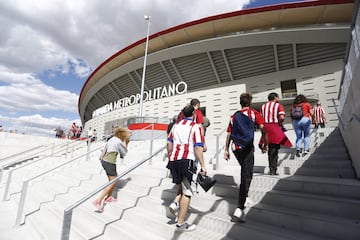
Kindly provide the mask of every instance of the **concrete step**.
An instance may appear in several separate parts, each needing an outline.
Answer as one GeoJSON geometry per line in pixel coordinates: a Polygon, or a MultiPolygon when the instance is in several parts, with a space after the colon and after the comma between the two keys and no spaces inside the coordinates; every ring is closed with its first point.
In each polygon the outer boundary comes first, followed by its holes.
{"type": "MultiPolygon", "coordinates": [[[[110,231],[115,232],[119,234],[120,230],[128,227],[133,230],[133,234],[138,238],[143,236],[142,232],[146,232],[150,236],[157,236],[157,239],[229,239],[238,239],[239,235],[246,239],[289,239],[290,235],[294,239],[318,239],[302,233],[286,232],[280,230],[280,228],[267,225],[255,224],[238,224],[231,222],[230,209],[226,209],[227,203],[224,199],[219,202],[213,202],[213,208],[206,210],[197,208],[201,201],[197,203],[192,201],[191,203],[190,214],[188,221],[197,224],[197,231],[190,233],[180,233],[176,232],[174,227],[175,221],[165,216],[165,206],[161,212],[158,208],[161,204],[156,198],[151,199],[147,198],[139,201],[139,208],[134,208],[128,213],[124,215],[124,219],[117,222],[112,226],[110,231]]],[[[232,205],[231,211],[235,208],[232,205]]],[[[109,234],[106,230],[104,234],[109,234]]]]}
{"type": "Polygon", "coordinates": [[[129,223],[128,221],[124,220],[120,220],[106,227],[104,234],[103,234],[98,237],[96,237],[96,239],[101,240],[111,240],[115,239],[121,235],[121,239],[126,240],[150,239],[152,239],[166,240],[168,238],[164,238],[160,237],[157,233],[153,233],[149,231],[145,231],[143,228],[142,224],[137,224],[129,223]]]}
{"type": "Polygon", "coordinates": [[[285,208],[297,209],[307,211],[311,211],[315,213],[326,214],[333,216],[342,217],[350,219],[357,219],[360,215],[360,208],[356,207],[360,205],[360,200],[348,199],[327,196],[323,196],[303,193],[272,190],[272,191],[267,192],[263,199],[262,198],[261,203],[266,204],[275,204],[285,208]]]}
{"type": "Polygon", "coordinates": [[[304,166],[300,168],[293,174],[297,175],[312,176],[325,177],[340,178],[354,179],[356,176],[354,171],[355,170],[346,168],[347,169],[331,168],[316,168],[304,166]]]}
{"type": "MultiPolygon", "coordinates": [[[[134,207],[139,196],[133,193],[123,189],[118,202],[109,204],[105,206],[105,211],[100,214],[96,212],[94,207],[91,202],[93,198],[83,204],[74,211],[73,216],[71,232],[71,235],[82,235],[74,239],[88,239],[95,235],[101,234],[105,225],[119,219],[126,209],[134,207]]],[[[43,219],[51,219],[51,221],[61,229],[63,210],[86,194],[86,189],[78,189],[72,188],[67,195],[60,195],[56,196],[55,200],[51,202],[42,205],[41,211],[33,213],[27,217],[26,221],[34,223],[37,225],[43,219]],[[58,224],[54,223],[58,222],[58,224]]],[[[55,231],[52,229],[51,231],[53,235],[49,235],[50,231],[43,232],[43,235],[47,236],[46,240],[52,238],[55,236],[59,236],[60,232],[59,230],[55,231]]]]}
{"type": "Polygon", "coordinates": [[[320,168],[326,167],[327,168],[350,168],[352,167],[352,163],[351,160],[347,159],[341,159],[341,158],[336,160],[318,159],[310,159],[307,161],[303,163],[303,166],[309,167],[320,168]]]}
{"type": "Polygon", "coordinates": [[[324,238],[333,239],[357,239],[360,233],[359,220],[349,220],[344,218],[331,216],[327,214],[320,215],[311,211],[298,210],[291,208],[284,208],[277,205],[257,204],[250,209],[247,214],[247,219],[280,227],[286,230],[292,230],[305,233],[319,235],[324,238]]]}
{"type": "Polygon", "coordinates": [[[329,196],[349,199],[353,199],[360,200],[360,181],[355,179],[347,179],[331,178],[312,176],[308,176],[294,175],[286,178],[282,178],[275,184],[273,189],[279,191],[288,191],[304,193],[316,195],[329,196]]]}
{"type": "Polygon", "coordinates": [[[28,225],[19,226],[15,226],[15,222],[17,209],[17,205],[15,202],[11,201],[0,201],[0,239],[8,240],[29,239],[41,239],[41,237],[37,231],[30,226],[28,225]]]}

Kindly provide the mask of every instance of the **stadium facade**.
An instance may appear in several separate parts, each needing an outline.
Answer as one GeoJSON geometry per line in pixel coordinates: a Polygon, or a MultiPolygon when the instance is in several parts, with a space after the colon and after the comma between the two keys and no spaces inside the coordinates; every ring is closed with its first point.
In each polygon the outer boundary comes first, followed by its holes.
{"type": "MultiPolygon", "coordinates": [[[[259,108],[261,104],[267,101],[267,95],[274,91],[280,94],[280,100],[288,111],[287,117],[294,98],[297,94],[305,94],[311,102],[321,101],[327,114],[328,126],[338,126],[336,100],[339,95],[345,55],[347,50],[354,7],[354,1],[346,0],[319,0],[275,5],[232,12],[205,18],[187,23],[150,35],[149,39],[146,71],[142,122],[167,123],[191,98],[200,98],[202,109],[211,122],[207,134],[217,134],[225,129],[230,115],[239,108],[239,95],[243,92],[253,93],[253,107],[259,108]]],[[[119,51],[99,65],[87,80],[81,91],[78,104],[78,109],[84,129],[95,128],[99,136],[106,135],[111,131],[111,126],[128,124],[130,119],[138,117],[146,37],[119,51]]],[[[288,116],[285,123],[291,129],[291,122],[288,116]]]]}

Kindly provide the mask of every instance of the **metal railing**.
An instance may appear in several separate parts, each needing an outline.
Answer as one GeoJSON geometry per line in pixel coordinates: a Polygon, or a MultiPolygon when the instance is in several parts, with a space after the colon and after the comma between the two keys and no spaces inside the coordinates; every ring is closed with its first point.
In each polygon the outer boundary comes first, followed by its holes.
{"type": "Polygon", "coordinates": [[[110,185],[119,180],[126,175],[147,161],[151,159],[156,155],[163,151],[167,147],[165,146],[155,152],[155,153],[144,159],[135,164],[107,183],[101,186],[78,201],[64,210],[63,222],[62,226],[61,239],[64,240],[68,240],[70,236],[71,223],[72,219],[72,214],[74,209],[79,206],[92,197],[110,185]]]}
{"type": "MultiPolygon", "coordinates": [[[[40,156],[40,154],[42,154],[50,150],[52,155],[54,153],[55,143],[52,143],[51,146],[47,147],[44,149],[40,151],[33,153],[30,155],[26,157],[24,157],[20,159],[16,160],[6,164],[2,165],[0,171],[0,181],[1,183],[3,173],[5,169],[13,165],[15,165],[30,159],[33,159],[40,156]]],[[[57,147],[61,146],[59,147],[66,146],[64,145],[69,143],[62,143],[57,146],[57,147]]]]}
{"type": "MultiPolygon", "coordinates": [[[[148,129],[151,129],[150,144],[149,155],[152,155],[153,150],[153,146],[154,140],[158,139],[163,137],[165,139],[167,133],[166,132],[159,134],[158,135],[154,137],[154,123],[149,123],[148,125],[136,131],[140,131],[148,129]]],[[[131,139],[132,138],[136,139],[136,133],[132,133],[131,139]]],[[[150,159],[149,164],[151,164],[151,160],[150,159]]]]}
{"type": "Polygon", "coordinates": [[[0,158],[0,162],[4,162],[8,160],[13,159],[15,157],[17,157],[21,155],[27,154],[31,152],[40,148],[46,147],[46,145],[42,144],[43,145],[36,146],[30,149],[28,149],[22,152],[13,154],[9,156],[2,158],[0,158]]]}
{"type": "Polygon", "coordinates": [[[225,144],[222,144],[224,145],[220,147],[220,136],[221,136],[226,132],[226,128],[225,128],[219,133],[214,135],[216,138],[216,142],[215,155],[211,158],[210,159],[210,164],[212,164],[214,158],[217,161],[213,167],[214,170],[219,170],[220,166],[219,167],[220,162],[219,157],[221,151],[225,148],[225,144]]]}
{"type": "MultiPolygon", "coordinates": [[[[20,197],[20,201],[19,201],[17,214],[16,221],[15,225],[19,226],[24,223],[24,221],[26,220],[22,221],[24,208],[29,182],[30,182],[52,172],[73,162],[81,158],[86,157],[86,161],[88,161],[88,157],[90,153],[103,149],[103,144],[102,146],[94,149],[90,151],[90,147],[88,147],[88,151],[84,154],[76,157],[68,161],[48,170],[37,175],[24,181],[21,190],[20,197]]],[[[91,144],[87,145],[90,146],[90,145],[91,144]]]]}
{"type": "Polygon", "coordinates": [[[127,125],[135,123],[159,123],[168,124],[170,122],[170,118],[158,117],[132,117],[127,120],[127,125]]]}
{"type": "MultiPolygon", "coordinates": [[[[6,183],[4,192],[3,197],[3,201],[9,200],[8,199],[8,194],[11,182],[11,179],[14,172],[20,169],[27,167],[36,163],[49,157],[50,156],[46,156],[42,157],[38,158],[40,159],[34,160],[28,163],[18,167],[14,169],[9,170],[6,183]]],[[[4,170],[7,167],[11,164],[15,164],[14,163],[10,163],[5,165],[1,167],[1,173],[0,177],[1,177],[4,170]]],[[[51,156],[52,155],[59,153],[61,153],[65,150],[63,149],[62,149],[56,152],[52,152],[51,156]]],[[[68,151],[69,145],[73,142],[68,142],[66,146],[66,150],[64,151],[68,151]]],[[[75,144],[78,144],[78,142],[75,142],[75,144]]],[[[62,145],[61,147],[63,147],[62,145]]]]}

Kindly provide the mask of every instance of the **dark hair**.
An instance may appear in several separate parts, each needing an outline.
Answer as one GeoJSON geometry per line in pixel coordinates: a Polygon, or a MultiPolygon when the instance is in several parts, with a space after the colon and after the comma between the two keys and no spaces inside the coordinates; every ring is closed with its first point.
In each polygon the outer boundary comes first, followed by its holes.
{"type": "Polygon", "coordinates": [[[195,98],[190,101],[190,105],[194,106],[201,103],[200,102],[198,99],[195,98]]]}
{"type": "Polygon", "coordinates": [[[252,95],[249,93],[242,93],[240,96],[240,105],[243,107],[249,107],[251,103],[252,99],[252,95]]]}
{"type": "Polygon", "coordinates": [[[192,105],[187,105],[182,109],[184,110],[182,110],[185,117],[191,117],[193,116],[194,108],[192,105]]]}
{"type": "Polygon", "coordinates": [[[299,94],[299,96],[298,94],[294,100],[294,104],[299,104],[301,103],[308,102],[307,98],[302,94],[299,94]]]}
{"type": "Polygon", "coordinates": [[[274,99],[279,97],[277,93],[273,92],[268,95],[268,100],[270,101],[274,100],[274,99]]]}

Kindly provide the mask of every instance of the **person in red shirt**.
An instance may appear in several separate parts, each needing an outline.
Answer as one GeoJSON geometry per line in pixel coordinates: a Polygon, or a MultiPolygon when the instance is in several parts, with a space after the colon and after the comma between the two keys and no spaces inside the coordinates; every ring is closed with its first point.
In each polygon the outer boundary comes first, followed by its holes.
{"type": "Polygon", "coordinates": [[[315,122],[314,120],[315,128],[319,128],[319,125],[321,128],[325,128],[326,119],[325,116],[325,111],[323,107],[322,106],[320,101],[318,101],[316,105],[314,107],[314,114],[315,122]]]}
{"type": "Polygon", "coordinates": [[[296,107],[301,107],[302,111],[302,117],[298,119],[293,116],[294,115],[291,116],[294,130],[296,135],[296,157],[300,157],[301,150],[302,146],[302,142],[304,142],[304,151],[303,156],[304,156],[309,153],[310,149],[310,135],[312,119],[315,121],[314,116],[313,110],[311,105],[303,94],[301,94],[295,97],[294,101],[293,106],[291,110],[296,107]]]}
{"type": "MultiPolygon", "coordinates": [[[[262,105],[261,109],[261,113],[263,117],[265,122],[264,126],[267,133],[269,147],[268,151],[269,173],[271,175],[278,175],[277,173],[278,155],[278,151],[281,145],[288,147],[292,147],[292,144],[285,134],[281,128],[281,125],[284,120],[285,116],[285,111],[283,105],[278,102],[279,98],[278,93],[273,92],[268,95],[268,102],[262,105]]],[[[258,142],[261,146],[262,141],[258,142]]]]}
{"type": "MultiPolygon", "coordinates": [[[[235,115],[240,113],[236,112],[236,113],[232,115],[227,128],[227,134],[224,153],[224,159],[229,161],[230,157],[229,147],[231,142],[231,148],[235,156],[241,167],[241,181],[239,191],[238,203],[233,215],[234,220],[245,222],[245,212],[244,212],[246,200],[253,175],[254,159],[254,151],[253,140],[249,143],[244,144],[244,146],[239,145],[234,142],[232,135],[234,135],[233,130],[238,131],[234,126],[235,115]]],[[[242,93],[240,96],[240,104],[242,108],[240,111],[243,115],[245,115],[253,122],[252,127],[256,123],[261,131],[263,142],[262,152],[264,153],[267,151],[268,145],[266,132],[264,126],[264,120],[259,112],[251,108],[250,107],[252,99],[252,95],[248,93],[242,93]]],[[[253,127],[250,130],[253,137],[255,128],[253,127]]],[[[244,121],[246,117],[243,116],[242,119],[244,121]]],[[[241,136],[240,130],[237,134],[241,136]]],[[[250,122],[247,118],[245,122],[250,122]]],[[[244,126],[248,124],[244,124],[244,126]]]]}
{"type": "MultiPolygon", "coordinates": [[[[200,109],[200,103],[199,99],[195,98],[190,101],[190,104],[187,104],[184,108],[188,106],[189,105],[193,106],[195,110],[195,113],[194,122],[200,125],[203,129],[203,137],[204,135],[204,125],[203,127],[204,122],[204,118],[203,114],[200,109]]],[[[183,108],[178,115],[177,118],[176,123],[179,123],[181,120],[185,118],[183,111],[183,108]]],[[[207,151],[207,147],[205,141],[203,151],[205,152],[207,151]]]]}

